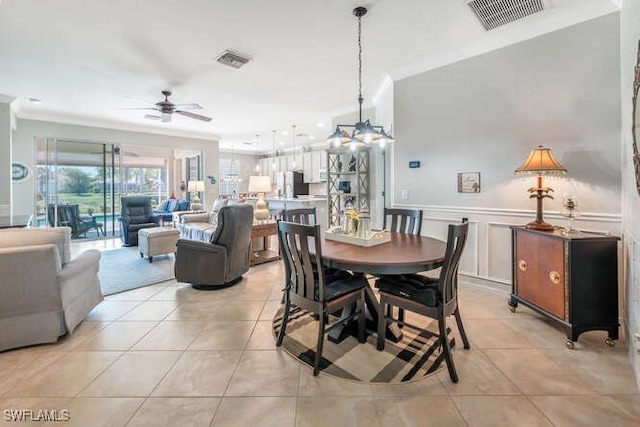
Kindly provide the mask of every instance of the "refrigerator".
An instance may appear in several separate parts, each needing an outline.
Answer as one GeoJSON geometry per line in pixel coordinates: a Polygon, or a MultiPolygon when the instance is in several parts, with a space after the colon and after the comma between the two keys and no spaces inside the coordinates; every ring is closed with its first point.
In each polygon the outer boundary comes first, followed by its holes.
{"type": "Polygon", "coordinates": [[[309,195],[309,184],[303,182],[303,173],[296,171],[289,171],[284,174],[284,196],[287,198],[294,198],[299,195],[309,195]]]}

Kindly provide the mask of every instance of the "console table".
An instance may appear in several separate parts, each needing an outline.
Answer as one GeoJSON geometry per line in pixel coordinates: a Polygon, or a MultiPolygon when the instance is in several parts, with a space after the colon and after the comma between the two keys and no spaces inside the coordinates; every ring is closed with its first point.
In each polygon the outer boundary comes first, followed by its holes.
{"type": "Polygon", "coordinates": [[[567,337],[566,346],[574,349],[574,343],[582,332],[593,330],[605,330],[609,333],[605,344],[612,346],[618,338],[618,237],[585,232],[575,235],[563,235],[561,228],[550,232],[532,230],[521,227],[512,227],[513,283],[509,304],[513,313],[519,302],[548,318],[565,329],[567,337]]]}
{"type": "Polygon", "coordinates": [[[251,236],[251,255],[250,266],[254,266],[263,263],[280,259],[279,251],[270,250],[270,236],[277,235],[277,225],[275,221],[267,221],[265,222],[257,222],[253,224],[251,236]],[[258,238],[263,238],[263,249],[259,250],[254,250],[254,239],[258,238]]]}

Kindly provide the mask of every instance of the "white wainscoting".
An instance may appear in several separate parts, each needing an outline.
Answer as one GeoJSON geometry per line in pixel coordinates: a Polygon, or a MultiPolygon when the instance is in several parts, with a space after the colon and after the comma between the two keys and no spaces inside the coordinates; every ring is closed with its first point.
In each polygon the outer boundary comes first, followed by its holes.
{"type": "MultiPolygon", "coordinates": [[[[423,210],[423,219],[422,234],[446,241],[448,224],[460,223],[463,218],[468,218],[470,226],[467,244],[460,264],[460,273],[475,278],[494,283],[503,289],[511,283],[511,274],[512,268],[511,225],[523,225],[535,219],[534,211],[444,206],[426,206],[402,204],[392,206],[396,208],[417,209],[423,210]]],[[[621,236],[621,214],[605,214],[582,212],[575,222],[575,227],[582,230],[621,236]]],[[[567,225],[567,219],[558,212],[545,212],[545,220],[552,224],[562,226],[567,225]]]]}

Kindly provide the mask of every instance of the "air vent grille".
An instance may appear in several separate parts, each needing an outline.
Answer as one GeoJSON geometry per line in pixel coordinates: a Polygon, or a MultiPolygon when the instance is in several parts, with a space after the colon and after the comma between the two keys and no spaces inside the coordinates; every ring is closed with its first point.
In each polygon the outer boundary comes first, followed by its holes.
{"type": "Polygon", "coordinates": [[[240,68],[251,60],[251,58],[243,56],[235,52],[229,51],[231,50],[226,50],[220,55],[216,58],[216,61],[222,64],[238,69],[240,68]]]}
{"type": "Polygon", "coordinates": [[[541,11],[545,9],[544,0],[468,0],[467,4],[482,25],[487,31],[504,25],[541,11]]]}

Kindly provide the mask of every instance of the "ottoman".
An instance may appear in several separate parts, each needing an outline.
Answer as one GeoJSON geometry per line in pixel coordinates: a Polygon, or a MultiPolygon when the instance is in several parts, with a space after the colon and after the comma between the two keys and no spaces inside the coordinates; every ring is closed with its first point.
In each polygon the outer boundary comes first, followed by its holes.
{"type": "Polygon", "coordinates": [[[153,262],[153,256],[164,254],[174,253],[176,250],[176,244],[178,239],[179,233],[177,229],[162,227],[154,227],[152,228],[146,228],[138,231],[138,244],[141,257],[147,256],[150,263],[153,262]]]}

